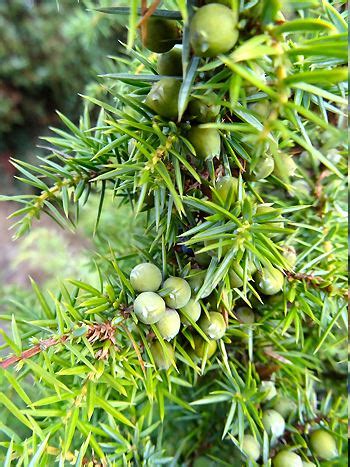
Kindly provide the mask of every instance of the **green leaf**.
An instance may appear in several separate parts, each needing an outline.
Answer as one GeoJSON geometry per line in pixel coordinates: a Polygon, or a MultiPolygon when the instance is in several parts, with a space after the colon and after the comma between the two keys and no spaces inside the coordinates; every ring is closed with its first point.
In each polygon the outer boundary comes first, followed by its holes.
{"type": "Polygon", "coordinates": [[[272,32],[278,34],[286,33],[303,31],[310,32],[317,31],[327,29],[331,31],[335,31],[336,29],[332,24],[326,21],[319,18],[305,18],[301,19],[295,19],[291,21],[288,21],[280,25],[276,26],[272,29],[272,32]]]}

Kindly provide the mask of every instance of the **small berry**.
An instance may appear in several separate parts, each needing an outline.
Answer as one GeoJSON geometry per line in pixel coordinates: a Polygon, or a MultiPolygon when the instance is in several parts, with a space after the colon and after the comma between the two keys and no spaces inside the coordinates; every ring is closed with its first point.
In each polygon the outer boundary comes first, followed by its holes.
{"type": "Polygon", "coordinates": [[[285,397],[279,396],[281,397],[276,398],[276,399],[273,405],[273,409],[280,413],[282,417],[286,419],[290,414],[296,410],[296,404],[291,400],[285,397]]]}
{"type": "Polygon", "coordinates": [[[238,179],[228,175],[225,176],[221,177],[217,180],[215,185],[215,189],[220,198],[214,195],[214,200],[218,203],[223,204],[229,208],[235,203],[237,199],[238,189],[238,179]]]}
{"type": "Polygon", "coordinates": [[[145,33],[142,39],[144,47],[145,47],[153,52],[162,53],[169,51],[174,46],[179,35],[177,27],[174,21],[161,18],[151,17],[147,20],[147,24],[145,26],[145,33]]]}
{"type": "Polygon", "coordinates": [[[159,369],[164,370],[169,369],[172,364],[172,361],[175,360],[175,354],[172,346],[168,342],[164,342],[166,349],[166,353],[159,341],[155,341],[157,342],[152,343],[150,347],[151,352],[156,365],[159,369]]]}
{"type": "Polygon", "coordinates": [[[190,275],[186,278],[192,290],[196,293],[199,291],[203,284],[206,275],[206,271],[204,271],[197,269],[193,269],[190,271],[190,275]]]}
{"type": "Polygon", "coordinates": [[[209,4],[197,10],[192,19],[190,27],[190,41],[195,54],[202,57],[213,57],[229,51],[237,41],[238,37],[238,32],[236,28],[236,19],[231,9],[219,4],[209,4]]]}
{"type": "Polygon", "coordinates": [[[189,102],[188,109],[188,114],[198,122],[203,123],[214,121],[218,115],[220,111],[220,105],[216,104],[217,97],[214,93],[210,93],[199,98],[194,98],[189,102]]]}
{"type": "Polygon", "coordinates": [[[233,262],[229,270],[229,274],[230,284],[232,288],[239,288],[243,286],[243,276],[244,272],[242,267],[241,267],[239,263],[235,262],[233,262]],[[237,273],[238,271],[239,275],[237,273]]]}
{"type": "Polygon", "coordinates": [[[201,328],[210,339],[217,340],[223,337],[225,333],[226,329],[226,324],[224,319],[221,313],[215,312],[210,312],[208,318],[206,315],[201,318],[199,324],[201,328]]]}
{"type": "Polygon", "coordinates": [[[262,381],[260,387],[260,392],[264,393],[264,399],[265,401],[269,401],[274,398],[277,394],[276,388],[274,382],[270,381],[262,381]]]}
{"type": "Polygon", "coordinates": [[[161,318],[156,324],[161,336],[168,341],[172,340],[179,332],[181,323],[179,314],[175,309],[166,308],[165,314],[161,318]]]}
{"type": "Polygon", "coordinates": [[[178,114],[178,98],[179,92],[181,85],[181,81],[174,78],[162,78],[157,82],[153,85],[145,100],[146,105],[151,108],[154,112],[163,117],[171,119],[176,119],[178,114]]]}
{"type": "Polygon", "coordinates": [[[295,265],[297,260],[297,257],[295,248],[292,246],[288,246],[286,244],[283,248],[282,254],[288,263],[290,267],[290,268],[294,268],[295,265]]]}
{"type": "Polygon", "coordinates": [[[255,276],[256,285],[260,292],[266,295],[273,295],[278,293],[283,287],[284,281],[284,277],[282,273],[278,269],[274,268],[263,268],[262,270],[257,272],[255,276]]]}
{"type": "Polygon", "coordinates": [[[259,459],[260,455],[260,445],[257,441],[253,436],[249,434],[245,434],[243,438],[242,449],[244,453],[247,457],[249,460],[256,461],[259,459]]]}
{"type": "Polygon", "coordinates": [[[285,427],[285,421],[283,417],[276,411],[272,409],[270,409],[263,412],[262,422],[267,433],[275,437],[280,437],[284,433],[285,427]]]}
{"type": "Polygon", "coordinates": [[[212,158],[220,153],[221,143],[220,135],[217,129],[209,128],[203,128],[196,126],[192,126],[188,133],[188,140],[193,146],[195,150],[197,157],[201,159],[207,159],[212,158]]]}
{"type": "Polygon", "coordinates": [[[158,290],[161,284],[162,280],[162,274],[159,268],[155,265],[151,263],[141,263],[133,268],[130,274],[130,281],[132,286],[134,290],[140,292],[153,291],[153,292],[158,290]]]}
{"type": "Polygon", "coordinates": [[[325,460],[329,460],[335,457],[337,457],[338,453],[336,444],[335,440],[326,430],[319,429],[310,434],[310,441],[312,449],[315,455],[320,458],[325,460]]]}
{"type": "Polygon", "coordinates": [[[191,297],[191,289],[187,281],[179,277],[169,277],[164,283],[162,288],[167,289],[167,294],[165,297],[165,301],[167,305],[171,308],[178,309],[184,307],[189,301],[191,297]]]}
{"type": "Polygon", "coordinates": [[[274,158],[270,155],[266,155],[260,159],[257,164],[254,168],[249,178],[250,178],[255,181],[256,181],[267,178],[273,171],[274,169],[274,158]]]}
{"type": "Polygon", "coordinates": [[[137,317],[142,323],[147,324],[154,324],[161,319],[164,314],[166,309],[164,300],[159,295],[154,292],[143,292],[139,295],[138,295],[134,302],[134,310],[137,317]]]}
{"type": "Polygon", "coordinates": [[[157,66],[158,73],[161,75],[172,76],[182,76],[182,49],[179,47],[174,47],[169,51],[165,53],[160,55],[158,59],[157,66]]]}
{"type": "Polygon", "coordinates": [[[255,321],[255,315],[251,308],[245,307],[239,307],[235,313],[235,314],[238,320],[244,324],[253,324],[255,321]]]}
{"type": "Polygon", "coordinates": [[[181,319],[185,325],[191,325],[191,323],[187,320],[186,316],[190,317],[194,322],[197,322],[201,314],[201,307],[199,302],[196,302],[192,297],[187,304],[179,310],[183,313],[181,319]]]}
{"type": "Polygon", "coordinates": [[[273,462],[273,466],[276,467],[303,467],[303,465],[301,457],[293,452],[286,450],[282,450],[274,457],[273,462]]]}
{"type": "Polygon", "coordinates": [[[197,357],[201,359],[203,359],[205,355],[205,354],[207,350],[207,358],[210,359],[215,353],[217,349],[217,343],[215,340],[211,340],[207,342],[201,337],[196,335],[195,337],[194,335],[194,344],[195,346],[194,351],[197,357]]]}

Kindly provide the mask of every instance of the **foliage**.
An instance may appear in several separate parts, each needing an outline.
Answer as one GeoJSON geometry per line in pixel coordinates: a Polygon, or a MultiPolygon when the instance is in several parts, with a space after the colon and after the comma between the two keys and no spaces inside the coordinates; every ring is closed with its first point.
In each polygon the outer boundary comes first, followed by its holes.
{"type": "Polygon", "coordinates": [[[129,24],[127,68],[121,73],[105,74],[113,104],[85,95],[85,110],[77,126],[60,113],[67,130],[54,129],[54,135],[46,138],[48,154],[35,165],[15,161],[23,182],[35,188],[39,193],[13,197],[23,205],[14,215],[18,237],[28,232],[33,220],[46,213],[66,228],[74,229],[91,193],[99,194],[92,231],[98,232],[107,194],[114,195],[116,206],[130,204],[136,217],[141,216],[145,231],[130,237],[130,251],[124,252],[112,241],[123,226],[118,224],[102,230],[99,256],[95,264],[100,283],[94,286],[77,278],[68,281],[48,300],[34,283],[34,291],[41,306],[28,309],[14,303],[2,320],[12,324],[3,348],[12,353],[1,365],[1,429],[5,438],[0,443],[5,466],[12,460],[20,465],[84,465],[191,465],[204,456],[215,465],[271,465],[271,459],[285,446],[319,466],[343,465],[346,460],[346,247],[346,135],[346,15],[343,2],[293,2],[281,8],[278,2],[232,2],[233,12],[239,10],[239,41],[231,52],[207,60],[190,54],[188,28],[195,2],[165,2],[155,15],[181,21],[183,75],[179,92],[177,121],[157,116],[144,101],[154,82],[161,78],[156,71],[156,55],[135,44],[139,1],[130,2],[129,8],[108,7],[104,11],[129,24]],[[203,279],[195,294],[203,312],[220,311],[229,325],[212,358],[193,358],[193,338],[202,331],[194,322],[174,339],[176,361],[168,371],[157,370],[149,344],[155,340],[164,343],[155,325],[151,330],[136,320],[132,305],[136,295],[127,276],[131,265],[150,260],[162,268],[163,276],[174,275],[190,279],[199,274],[203,279]],[[200,124],[200,128],[219,131],[222,149],[216,158],[199,159],[187,135],[193,119],[186,111],[188,100],[202,97],[206,91],[214,92],[221,109],[217,120],[200,124]],[[276,405],[261,389],[261,381],[273,381],[279,398],[284,397],[297,408],[286,417],[286,429],[279,439],[269,437],[262,422],[263,411],[276,405]],[[335,438],[339,455],[336,459],[321,461],[310,448],[310,432],[321,426],[335,438]],[[271,296],[262,294],[258,281],[251,280],[251,269],[284,271],[283,291],[271,296]],[[259,464],[245,458],[242,449],[245,432],[253,434],[262,448],[259,464]],[[274,160],[274,172],[258,180],[254,175],[268,153],[274,160]],[[219,185],[222,175],[237,178],[235,198],[231,188],[225,196],[219,185]],[[243,323],[238,312],[243,304],[254,311],[254,322],[243,323]],[[291,245],[298,251],[295,267],[288,261],[284,248],[291,245]],[[243,286],[231,287],[231,270],[241,281],[243,286]],[[208,264],[203,267],[199,253],[207,253],[208,264]],[[90,112],[100,108],[97,121],[91,120],[90,112]]]}
{"type": "Polygon", "coordinates": [[[0,69],[0,132],[1,138],[0,149],[17,147],[19,136],[22,140],[32,130],[28,126],[42,127],[57,121],[54,112],[57,107],[75,117],[78,112],[79,105],[78,92],[91,83],[95,89],[89,89],[96,94],[95,75],[108,66],[107,54],[116,53],[118,37],[121,33],[120,27],[113,25],[106,16],[96,12],[88,13],[85,8],[92,8],[93,2],[86,1],[78,5],[74,2],[28,2],[20,0],[2,1],[0,7],[0,25],[2,32],[0,39],[0,54],[2,58],[0,69]]]}

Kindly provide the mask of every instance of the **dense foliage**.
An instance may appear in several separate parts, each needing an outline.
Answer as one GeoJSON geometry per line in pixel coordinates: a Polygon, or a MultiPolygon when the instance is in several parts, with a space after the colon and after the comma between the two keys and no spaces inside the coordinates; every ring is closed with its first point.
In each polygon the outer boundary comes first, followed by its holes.
{"type": "Polygon", "coordinates": [[[35,188],[37,193],[13,198],[23,206],[15,213],[17,237],[28,232],[33,220],[46,213],[64,227],[74,229],[92,193],[99,196],[93,227],[99,249],[93,261],[99,279],[97,285],[71,277],[47,297],[33,282],[38,305],[29,308],[16,302],[2,320],[12,325],[3,345],[9,355],[1,361],[1,455],[4,465],[125,465],[207,465],[341,466],[346,464],[346,350],[347,328],[346,297],[346,58],[346,15],[343,2],[292,1],[282,7],[278,1],[222,2],[165,1],[156,9],[134,0],[126,7],[109,7],[102,10],[129,25],[127,51],[130,60],[119,59],[124,72],[104,75],[113,104],[85,95],[85,110],[77,126],[61,114],[65,128],[46,138],[50,152],[35,165],[15,162],[24,182],[35,188]],[[100,230],[99,223],[105,209],[118,210],[130,204],[135,217],[142,220],[143,231],[118,224],[100,230]],[[118,246],[119,229],[125,229],[130,242],[124,253],[118,246]],[[89,116],[99,107],[97,122],[89,116]],[[105,203],[113,196],[114,204],[105,203]]]}
{"type": "Polygon", "coordinates": [[[85,86],[90,85],[90,92],[97,93],[96,74],[108,66],[106,55],[115,52],[121,28],[107,17],[97,12],[87,12],[85,8],[92,8],[93,2],[88,0],[77,4],[73,2],[7,0],[0,3],[0,54],[1,58],[0,69],[0,152],[6,150],[22,150],[30,141],[31,136],[48,124],[57,123],[55,112],[57,108],[75,118],[79,111],[79,99],[78,92],[83,92],[85,86]]]}

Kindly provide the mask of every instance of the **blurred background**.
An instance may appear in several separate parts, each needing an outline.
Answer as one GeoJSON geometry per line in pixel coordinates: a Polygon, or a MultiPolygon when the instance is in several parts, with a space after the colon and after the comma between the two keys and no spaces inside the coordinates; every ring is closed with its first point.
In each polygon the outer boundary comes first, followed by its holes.
{"type": "MultiPolygon", "coordinates": [[[[76,122],[83,107],[78,92],[100,97],[107,95],[103,85],[96,76],[100,73],[116,71],[117,66],[112,57],[118,55],[118,40],[125,40],[125,33],[114,17],[93,11],[98,6],[107,6],[105,1],[75,0],[0,0],[0,194],[12,195],[30,189],[15,179],[16,171],[9,161],[10,157],[34,162],[37,156],[44,155],[45,151],[40,145],[39,135],[48,134],[50,126],[61,126],[55,110],[59,110],[76,122]]],[[[88,258],[87,250],[95,249],[98,239],[92,240],[92,223],[85,216],[89,217],[89,208],[83,212],[79,230],[75,235],[63,231],[47,217],[42,218],[25,238],[13,242],[9,228],[12,222],[6,217],[18,207],[14,203],[0,202],[0,316],[8,302],[26,303],[32,300],[29,275],[45,289],[54,288],[60,279],[73,276],[88,280],[92,273],[88,258]]],[[[111,214],[113,209],[107,210],[102,222],[102,230],[108,231],[115,220],[111,214]]],[[[122,210],[120,216],[125,217],[122,210]]]]}

